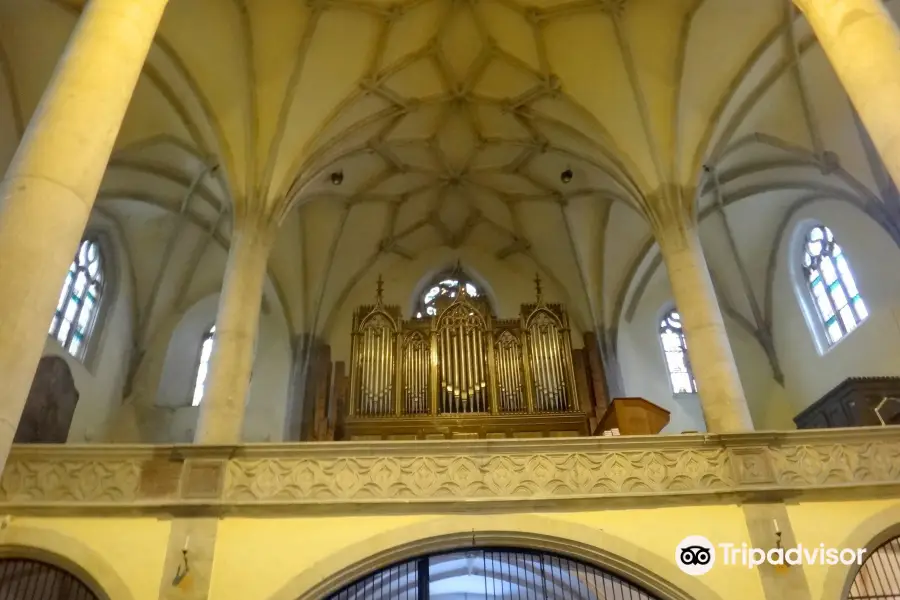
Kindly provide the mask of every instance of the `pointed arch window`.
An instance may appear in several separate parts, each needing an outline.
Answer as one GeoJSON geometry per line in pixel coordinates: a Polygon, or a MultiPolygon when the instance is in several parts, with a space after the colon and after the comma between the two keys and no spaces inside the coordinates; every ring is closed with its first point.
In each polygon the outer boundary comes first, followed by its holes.
{"type": "Polygon", "coordinates": [[[468,277],[461,273],[456,273],[439,276],[426,290],[422,295],[416,309],[416,318],[426,318],[437,315],[437,302],[441,297],[454,298],[458,295],[460,289],[464,287],[468,296],[475,297],[480,296],[480,290],[468,277]]]}
{"type": "Polygon", "coordinates": [[[808,231],[804,241],[802,265],[808,289],[824,328],[829,345],[833,345],[853,331],[867,318],[869,313],[856,284],[847,258],[830,229],[823,225],[815,225],[808,231]]]}
{"type": "Polygon", "coordinates": [[[199,406],[203,398],[209,367],[209,363],[213,348],[215,337],[215,324],[206,333],[202,340],[200,350],[200,359],[196,371],[192,401],[192,406],[199,406]]]}
{"type": "Polygon", "coordinates": [[[70,355],[80,360],[84,359],[89,340],[94,330],[105,283],[104,262],[100,246],[96,240],[86,238],[81,242],[67,273],[49,329],[49,335],[57,339],[70,355]]]}
{"type": "Polygon", "coordinates": [[[688,354],[686,340],[680,315],[676,308],[672,308],[662,316],[659,327],[659,333],[669,378],[673,393],[678,394],[688,394],[697,392],[697,386],[692,370],[688,354]]]}

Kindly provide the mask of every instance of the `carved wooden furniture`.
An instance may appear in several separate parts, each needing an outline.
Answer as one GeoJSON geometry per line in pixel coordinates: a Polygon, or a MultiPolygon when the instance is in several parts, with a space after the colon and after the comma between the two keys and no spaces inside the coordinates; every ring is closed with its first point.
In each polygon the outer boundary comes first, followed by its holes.
{"type": "Polygon", "coordinates": [[[40,360],[14,439],[14,443],[66,443],[70,427],[79,397],[71,371],[64,358],[57,356],[45,356],[40,360]]]}
{"type": "Polygon", "coordinates": [[[594,431],[594,435],[602,435],[604,431],[618,429],[620,435],[649,435],[658,434],[670,421],[670,412],[642,398],[615,398],[599,421],[594,431]]]}
{"type": "MultiPolygon", "coordinates": [[[[799,429],[867,426],[883,425],[875,411],[884,398],[900,398],[900,377],[858,377],[845,380],[795,417],[794,421],[799,429]]],[[[900,414],[888,404],[879,411],[886,424],[900,424],[900,414]]]]}
{"type": "Polygon", "coordinates": [[[376,304],[358,308],[353,321],[348,411],[337,435],[344,439],[415,439],[576,436],[589,434],[587,417],[580,407],[575,379],[567,313],[561,305],[544,303],[538,281],[537,303],[522,305],[519,318],[503,320],[496,318],[482,298],[468,296],[463,286],[456,297],[438,303],[436,316],[404,321],[398,307],[383,305],[380,281],[376,304]]]}

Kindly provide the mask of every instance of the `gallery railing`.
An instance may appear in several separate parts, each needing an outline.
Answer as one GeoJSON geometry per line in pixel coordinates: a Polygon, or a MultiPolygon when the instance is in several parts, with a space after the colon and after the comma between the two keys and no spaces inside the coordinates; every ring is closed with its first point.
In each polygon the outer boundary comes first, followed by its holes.
{"type": "Polygon", "coordinates": [[[568,317],[562,305],[545,303],[539,292],[536,303],[522,305],[518,319],[498,320],[481,297],[469,297],[462,286],[457,297],[438,306],[437,315],[423,319],[403,320],[398,306],[384,306],[379,292],[376,304],[360,307],[354,315],[350,381],[349,419],[480,415],[518,415],[574,413],[579,411],[574,375],[568,317]]]}

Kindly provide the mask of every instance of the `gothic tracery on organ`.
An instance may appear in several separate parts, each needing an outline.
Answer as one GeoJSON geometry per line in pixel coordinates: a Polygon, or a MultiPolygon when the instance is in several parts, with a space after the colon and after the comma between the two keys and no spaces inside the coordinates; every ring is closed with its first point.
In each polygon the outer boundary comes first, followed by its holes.
{"type": "Polygon", "coordinates": [[[391,418],[492,417],[564,414],[583,417],[576,392],[568,318],[562,305],[545,303],[538,284],[537,302],[523,305],[517,318],[501,319],[495,317],[484,295],[471,296],[467,284],[458,285],[454,293],[442,294],[435,299],[433,314],[417,314],[410,320],[402,319],[399,307],[383,304],[380,281],[375,304],[360,307],[354,315],[350,383],[349,420],[356,421],[391,418]]]}

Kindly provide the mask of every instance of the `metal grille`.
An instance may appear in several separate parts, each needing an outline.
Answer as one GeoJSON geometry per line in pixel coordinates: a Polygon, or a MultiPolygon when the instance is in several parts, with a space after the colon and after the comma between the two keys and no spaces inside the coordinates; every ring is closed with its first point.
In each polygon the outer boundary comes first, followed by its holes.
{"type": "Polygon", "coordinates": [[[865,560],[851,586],[847,600],[900,600],[900,538],[894,538],[881,546],[865,560]]]}
{"type": "Polygon", "coordinates": [[[0,559],[0,600],[98,600],[97,596],[81,581],[73,575],[56,567],[39,561],[23,559],[0,559]]]}
{"type": "MultiPolygon", "coordinates": [[[[397,564],[360,580],[329,597],[329,600],[417,600],[427,598],[427,587],[424,595],[419,594],[419,569],[423,560],[420,559],[397,564]]],[[[427,559],[425,559],[425,576],[424,580],[427,585],[427,559]]]]}
{"type": "Polygon", "coordinates": [[[619,577],[592,566],[553,554],[518,550],[501,549],[456,552],[430,556],[399,564],[367,577],[330,596],[328,600],[656,600],[652,595],[619,577]]]}

